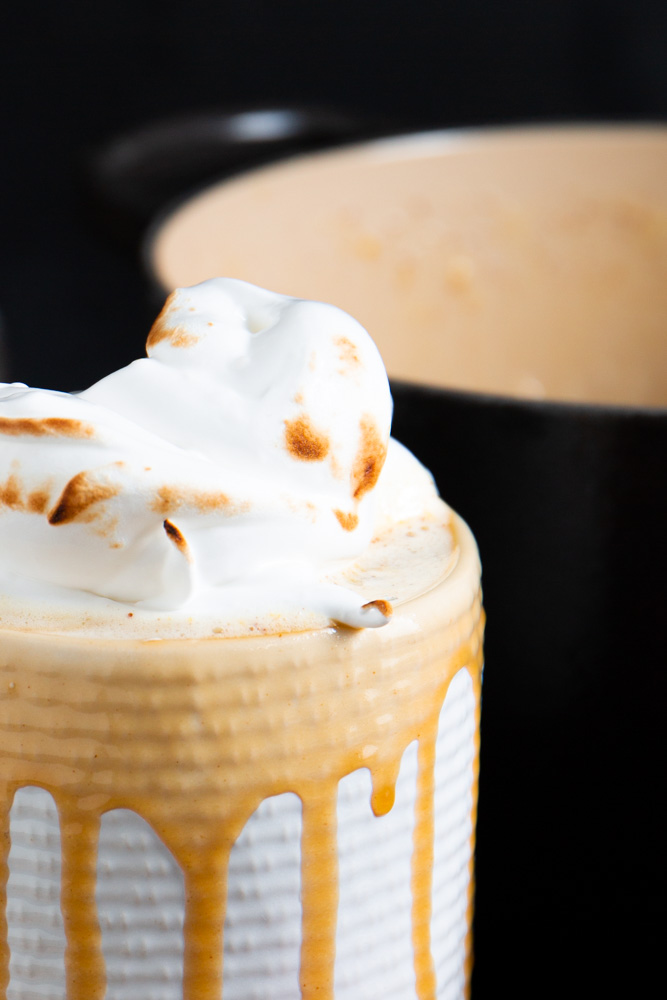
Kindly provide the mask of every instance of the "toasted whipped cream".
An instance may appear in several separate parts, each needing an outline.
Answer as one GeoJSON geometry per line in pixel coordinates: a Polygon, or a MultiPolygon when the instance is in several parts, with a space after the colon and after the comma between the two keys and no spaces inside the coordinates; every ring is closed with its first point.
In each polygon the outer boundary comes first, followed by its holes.
{"type": "Polygon", "coordinates": [[[379,626],[389,621],[394,593],[368,592],[369,585],[388,586],[387,569],[402,548],[419,520],[422,531],[438,526],[437,539],[425,536],[421,548],[438,564],[437,577],[455,548],[446,529],[447,509],[438,499],[430,474],[390,436],[392,405],[386,372],[375,344],[357,321],[333,306],[285,297],[236,280],[219,278],[173,292],[149,333],[146,358],[136,361],[76,395],[26,387],[18,383],[0,385],[0,622],[13,602],[25,608],[28,599],[66,619],[69,614],[106,618],[114,601],[117,615],[143,616],[157,623],[202,614],[223,624],[215,631],[244,632],[255,619],[260,632],[338,622],[354,627],[379,626]]]}

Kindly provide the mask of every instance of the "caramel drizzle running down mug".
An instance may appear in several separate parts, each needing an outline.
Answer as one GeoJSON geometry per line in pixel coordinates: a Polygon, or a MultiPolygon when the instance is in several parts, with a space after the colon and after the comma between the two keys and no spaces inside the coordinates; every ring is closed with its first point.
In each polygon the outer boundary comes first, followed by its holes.
{"type": "MultiPolygon", "coordinates": [[[[62,849],[61,902],[66,938],[67,1000],[102,1000],[107,989],[96,905],[97,849],[102,813],[124,807],[145,818],[169,849],[183,872],[185,889],[183,997],[216,1000],[221,996],[227,864],[234,841],[263,799],[291,790],[302,801],[301,880],[303,923],[299,983],[303,998],[333,997],[337,893],[336,797],[340,779],[363,766],[372,774],[372,810],[378,817],[392,809],[398,769],[407,746],[416,741],[418,756],[411,885],[415,996],[422,1000],[435,997],[435,971],[430,938],[436,749],[440,712],[452,679],[463,670],[472,680],[475,744],[469,788],[470,802],[468,868],[473,864],[483,617],[479,597],[479,569],[474,541],[464,524],[454,517],[450,526],[457,539],[458,563],[436,588],[396,609],[391,626],[377,630],[330,629],[300,634],[154,641],[108,640],[5,629],[0,632],[2,803],[3,887],[7,877],[9,814],[15,790],[29,783],[50,791],[57,805],[62,849]]],[[[9,951],[2,949],[2,987],[8,986],[9,951]]],[[[472,879],[468,880],[467,924],[469,934],[472,903],[472,879]]],[[[465,947],[468,978],[471,955],[469,938],[465,947]]]]}

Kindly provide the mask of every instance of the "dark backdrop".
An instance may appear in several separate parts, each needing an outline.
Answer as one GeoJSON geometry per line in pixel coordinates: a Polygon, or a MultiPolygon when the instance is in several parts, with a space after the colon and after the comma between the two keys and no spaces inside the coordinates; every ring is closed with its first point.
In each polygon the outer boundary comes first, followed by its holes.
{"type": "Polygon", "coordinates": [[[129,128],[173,113],[250,103],[317,102],[417,127],[517,121],[664,117],[667,106],[667,5],[659,0],[274,0],[172,0],[43,0],[15,3],[3,10],[1,73],[3,153],[0,159],[3,263],[0,269],[0,306],[11,351],[11,376],[32,384],[66,389],[86,384],[140,353],[150,316],[134,259],[110,245],[80,210],[76,171],[87,148],[129,128]]]}
{"type": "MultiPolygon", "coordinates": [[[[56,0],[17,4],[2,14],[2,105],[0,310],[11,358],[10,377],[38,386],[78,389],[141,354],[153,310],[133,245],[114,240],[83,197],[82,168],[89,151],[110,137],[163,116],[207,109],[309,102],[333,107],[408,128],[512,122],[596,119],[664,119],[667,108],[667,5],[661,0],[462,0],[435,3],[424,0],[235,0],[159,3],[155,0],[56,0]]],[[[539,928],[530,912],[508,927],[503,914],[515,912],[512,900],[504,898],[513,879],[484,865],[484,839],[480,841],[479,926],[474,1000],[486,1000],[508,989],[514,997],[591,996],[597,969],[585,967],[587,948],[598,964],[606,950],[600,941],[588,949],[597,929],[585,914],[596,907],[583,885],[579,905],[566,895],[542,903],[539,928]],[[525,959],[524,941],[542,942],[550,963],[525,959]],[[583,908],[572,920],[572,905],[583,908]]],[[[642,996],[641,979],[646,957],[658,947],[660,920],[647,925],[647,913],[625,912],[619,900],[619,931],[629,927],[629,953],[609,944],[609,968],[597,970],[599,983],[614,982],[615,968],[637,979],[630,995],[642,996]]],[[[482,837],[494,836],[484,823],[483,784],[480,812],[482,837]]],[[[527,872],[512,873],[519,885],[527,872]]],[[[651,913],[663,912],[653,899],[651,913]]]]}

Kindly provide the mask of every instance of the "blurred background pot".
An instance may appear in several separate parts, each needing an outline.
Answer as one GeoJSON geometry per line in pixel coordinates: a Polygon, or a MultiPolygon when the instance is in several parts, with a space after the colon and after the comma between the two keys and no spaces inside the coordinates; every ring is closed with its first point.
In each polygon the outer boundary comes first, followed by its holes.
{"type": "Polygon", "coordinates": [[[157,301],[171,288],[225,273],[298,296],[332,301],[354,314],[376,338],[392,378],[395,403],[394,433],[432,469],[444,497],[469,521],[480,543],[489,621],[483,714],[477,877],[475,996],[488,996],[497,984],[520,982],[518,995],[549,996],[636,983],[658,969],[665,866],[659,817],[664,779],[661,750],[667,687],[663,646],[667,424],[667,128],[646,125],[496,129],[405,136],[296,159],[211,186],[164,215],[149,229],[143,255],[157,301]]]}
{"type": "Polygon", "coordinates": [[[382,134],[388,130],[387,120],[327,106],[294,103],[269,106],[245,105],[178,115],[143,124],[90,149],[82,162],[81,177],[89,211],[121,244],[134,247],[157,212],[173,201],[182,201],[183,192],[196,190],[253,165],[273,162],[289,156],[334,146],[340,143],[382,134]]]}

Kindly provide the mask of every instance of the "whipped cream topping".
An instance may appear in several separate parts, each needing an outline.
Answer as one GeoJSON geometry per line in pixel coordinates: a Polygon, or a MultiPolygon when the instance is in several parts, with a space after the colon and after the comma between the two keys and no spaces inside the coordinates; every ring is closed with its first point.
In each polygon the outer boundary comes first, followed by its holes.
{"type": "Polygon", "coordinates": [[[11,384],[0,385],[0,593],[5,596],[88,594],[148,613],[182,610],[244,616],[258,604],[277,617],[306,611],[354,627],[383,626],[391,617],[390,595],[378,592],[369,600],[349,568],[400,523],[443,507],[429,474],[404,448],[389,440],[392,406],[384,365],[372,339],[354,319],[333,306],[285,297],[233,279],[218,278],[172,293],[148,335],[147,355],[76,395],[11,384]]]}

